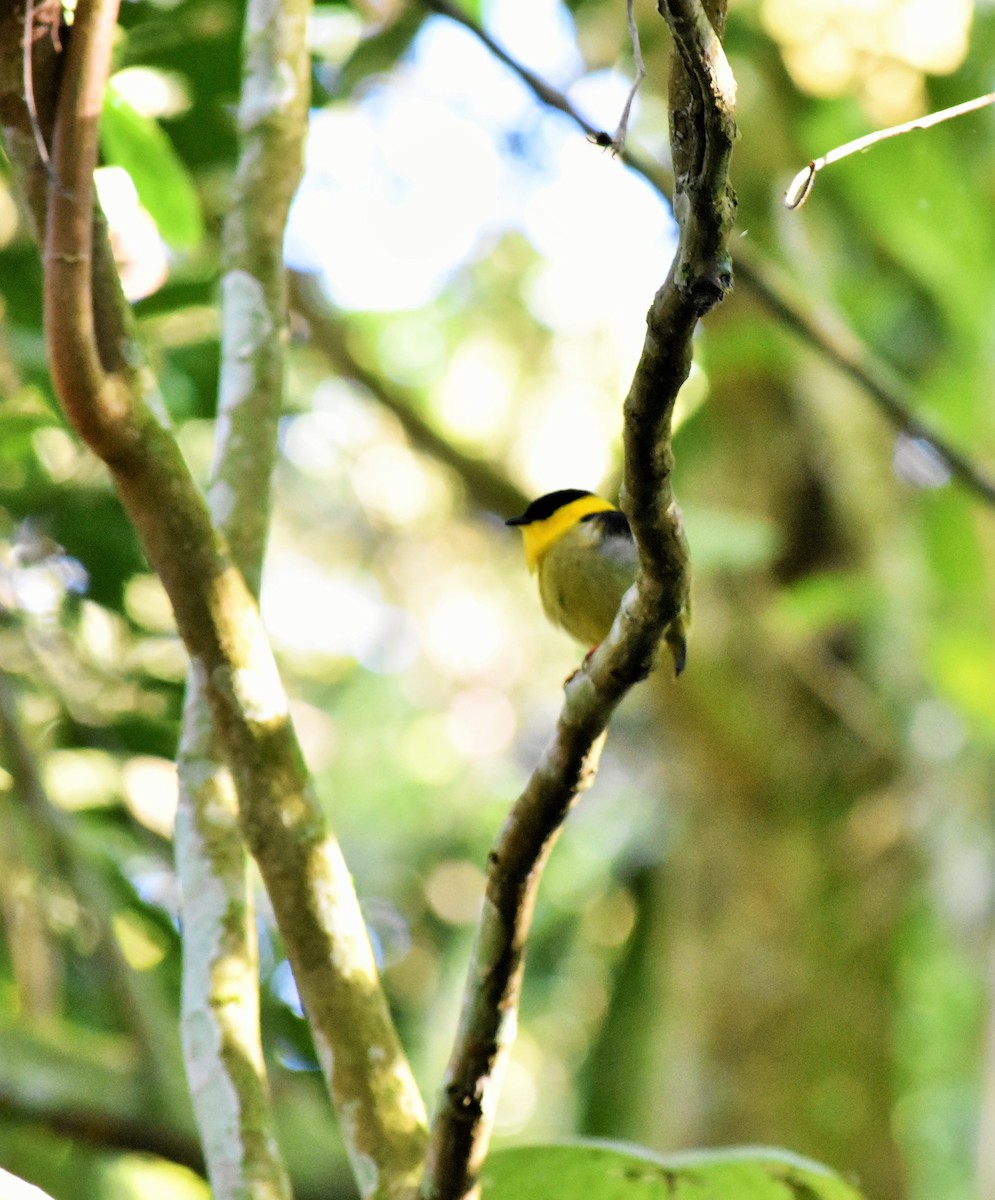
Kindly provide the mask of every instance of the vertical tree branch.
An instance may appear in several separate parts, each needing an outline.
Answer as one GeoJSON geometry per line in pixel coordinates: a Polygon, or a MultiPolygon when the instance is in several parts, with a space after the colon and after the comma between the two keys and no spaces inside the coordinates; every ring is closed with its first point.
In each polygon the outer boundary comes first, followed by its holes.
{"type": "Polygon", "coordinates": [[[566,816],[582,789],[592,781],[607,722],[625,693],[649,671],[660,639],[676,630],[688,597],[688,557],[671,483],[670,421],[676,397],[690,368],[692,335],[698,319],[721,299],[732,283],[727,241],[735,206],[726,178],[734,135],[734,84],[718,38],[698,0],[660,4],[675,41],[675,74],[683,77],[672,96],[673,149],[678,182],[674,205],[681,230],[675,260],[649,311],[645,343],[625,405],[626,467],[624,501],[641,552],[638,585],[628,593],[608,640],[569,682],[555,734],[503,827],[489,857],[485,898],[478,926],[461,1019],[432,1130],[423,1196],[427,1200],[457,1200],[477,1194],[477,1178],[488,1148],[501,1074],[514,1035],[528,932],[543,866],[566,816]]]}
{"type": "MultiPolygon", "coordinates": [[[[690,370],[693,332],[699,318],[721,300],[733,283],[727,242],[735,213],[735,199],[727,178],[734,137],[735,84],[717,33],[699,0],[661,0],[659,7],[673,34],[670,98],[671,151],[675,170],[674,213],[679,225],[678,247],[667,278],[657,293],[648,314],[646,339],[624,407],[625,470],[622,502],[640,547],[644,586],[639,592],[653,606],[662,605],[668,623],[678,619],[688,600],[689,577],[680,514],[673,499],[671,425],[675,399],[690,370]]],[[[716,22],[724,21],[724,4],[715,4],[716,22]]]]}
{"type": "Polygon", "coordinates": [[[122,341],[127,325],[118,288],[91,295],[91,194],[98,116],[114,23],[112,0],[80,0],[64,67],[56,117],[46,242],[46,330],[53,375],[64,409],[77,431],[110,467],[117,491],[167,592],[198,683],[207,694],[219,738],[238,790],[241,828],[263,876],[309,1017],[328,1084],[343,1122],[346,1141],[363,1195],[390,1197],[406,1194],[418,1175],[425,1142],[424,1108],[389,1014],[356,896],[338,844],[327,828],[302,759],[277,672],[253,599],[241,573],[235,568],[165,424],[144,402],[139,377],[119,364],[128,357],[122,341]],[[94,328],[94,310],[105,329],[94,328]]]}
{"type": "MultiPolygon", "coordinates": [[[[250,588],[257,596],[269,515],[271,484],[283,390],[283,355],[286,338],[286,283],[281,250],[286,216],[301,173],[310,91],[310,60],[305,37],[310,0],[289,0],[277,7],[264,0],[249,0],[243,41],[243,78],[240,110],[241,146],[232,205],[223,237],[222,346],[216,457],[208,498],[213,518],[250,588]]],[[[234,787],[216,741],[206,692],[197,673],[190,671],[179,758],[180,793],[175,848],[183,896],[183,1034],[188,1076],[216,1200],[290,1200],[290,1183],[277,1144],[259,1029],[258,952],[254,906],[234,787]]]]}

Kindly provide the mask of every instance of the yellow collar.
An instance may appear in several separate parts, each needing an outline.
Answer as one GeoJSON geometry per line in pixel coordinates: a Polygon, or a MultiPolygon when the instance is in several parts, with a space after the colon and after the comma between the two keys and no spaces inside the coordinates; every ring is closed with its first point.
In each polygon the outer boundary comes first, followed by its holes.
{"type": "Polygon", "coordinates": [[[615,506],[595,495],[586,495],[559,508],[549,517],[520,527],[523,536],[526,559],[530,574],[535,572],[542,557],[557,540],[580,520],[591,513],[614,510],[615,506]]]}

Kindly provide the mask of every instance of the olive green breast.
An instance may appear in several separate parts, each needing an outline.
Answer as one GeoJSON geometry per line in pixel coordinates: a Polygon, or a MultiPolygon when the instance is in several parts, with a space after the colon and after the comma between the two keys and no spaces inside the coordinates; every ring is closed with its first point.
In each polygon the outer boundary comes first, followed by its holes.
{"type": "Polygon", "coordinates": [[[598,645],[608,634],[622,597],[636,577],[637,555],[631,537],[607,535],[598,514],[571,527],[544,553],[538,564],[538,578],[541,601],[548,618],[583,644],[590,647],[598,645]]]}

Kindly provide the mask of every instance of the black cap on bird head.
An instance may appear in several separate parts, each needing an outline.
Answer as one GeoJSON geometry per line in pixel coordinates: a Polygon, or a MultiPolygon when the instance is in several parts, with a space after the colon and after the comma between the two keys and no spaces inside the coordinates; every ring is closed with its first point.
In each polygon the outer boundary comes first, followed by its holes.
{"type": "Polygon", "coordinates": [[[533,501],[520,516],[509,519],[504,523],[509,526],[521,526],[547,519],[564,506],[582,498],[593,495],[590,491],[579,489],[562,489],[547,494],[533,501]]]}

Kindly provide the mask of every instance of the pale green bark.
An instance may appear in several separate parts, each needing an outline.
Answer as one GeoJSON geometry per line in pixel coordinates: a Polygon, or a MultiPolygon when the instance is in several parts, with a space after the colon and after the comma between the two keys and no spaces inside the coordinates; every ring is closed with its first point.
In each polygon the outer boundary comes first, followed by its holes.
{"type": "MultiPolygon", "coordinates": [[[[190,670],[179,759],[180,799],[174,843],[183,899],[183,1039],[188,1080],[216,1200],[288,1200],[292,1190],[277,1142],[260,1035],[258,953],[253,893],[234,786],[216,741],[207,696],[198,672],[190,670]]],[[[246,14],[240,160],[224,239],[225,267],[222,288],[222,354],[215,466],[209,496],[212,518],[226,538],[237,566],[257,593],[270,509],[270,485],[283,390],[285,281],[281,247],[286,216],[299,176],[307,125],[310,62],[305,37],[310,0],[294,0],[280,7],[253,0],[246,14]]]]}
{"type": "MultiPolygon", "coordinates": [[[[4,137],[39,229],[46,228],[46,327],[53,377],[64,411],[79,435],[105,463],[151,564],[164,584],[199,685],[207,693],[220,746],[237,785],[241,831],[258,863],[315,1033],[329,1087],[346,1129],[352,1160],[365,1195],[404,1195],[419,1175],[426,1136],[423,1104],[389,1013],[352,883],[308,777],[274,660],[250,590],[237,570],[162,416],[153,384],[140,367],[128,310],[113,274],[103,226],[93,220],[91,177],[96,158],[96,125],[113,43],[115,10],[106,0],[80,0],[58,78],[52,68],[34,73],[37,109],[44,119],[53,111],[52,92],[58,83],[50,174],[32,155],[31,123],[17,82],[22,80],[21,26],[0,14],[0,86],[5,86],[4,137]]],[[[39,44],[34,56],[53,56],[39,44]]]]}

